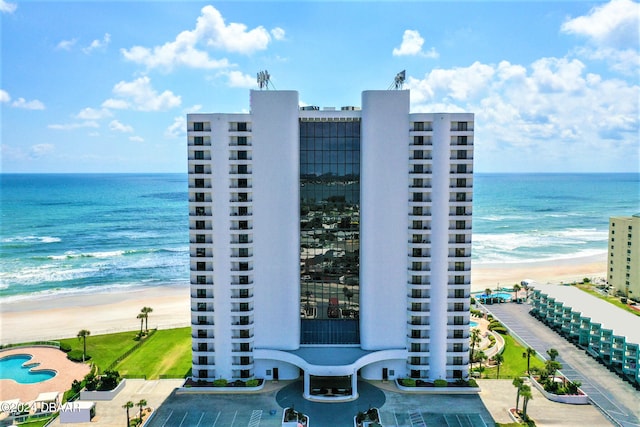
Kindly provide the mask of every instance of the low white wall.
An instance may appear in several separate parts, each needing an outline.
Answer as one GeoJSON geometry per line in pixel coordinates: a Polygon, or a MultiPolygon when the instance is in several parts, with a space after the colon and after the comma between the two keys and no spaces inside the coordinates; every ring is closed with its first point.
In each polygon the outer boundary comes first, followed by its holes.
{"type": "Polygon", "coordinates": [[[395,383],[398,389],[407,392],[415,393],[432,394],[476,394],[482,391],[479,387],[459,387],[455,386],[449,387],[406,387],[401,385],[397,379],[396,379],[395,383]]]}
{"type": "Polygon", "coordinates": [[[119,385],[114,389],[110,391],[80,391],[80,400],[95,401],[106,401],[111,400],[124,388],[126,383],[126,379],[122,379],[119,385]]]}
{"type": "Polygon", "coordinates": [[[255,387],[200,387],[196,386],[192,387],[180,387],[176,388],[176,393],[179,394],[233,394],[250,393],[258,391],[263,389],[265,385],[266,381],[264,379],[261,384],[255,387]]]}
{"type": "Polygon", "coordinates": [[[549,400],[556,402],[568,404],[583,405],[589,404],[589,399],[587,395],[579,389],[582,394],[578,395],[558,395],[550,393],[544,390],[543,386],[537,382],[536,378],[530,377],[532,384],[540,391],[543,396],[549,400]]]}

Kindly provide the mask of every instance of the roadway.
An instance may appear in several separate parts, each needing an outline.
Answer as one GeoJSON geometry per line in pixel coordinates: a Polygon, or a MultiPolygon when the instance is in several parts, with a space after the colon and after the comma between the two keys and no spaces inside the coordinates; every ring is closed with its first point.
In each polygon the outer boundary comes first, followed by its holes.
{"type": "Polygon", "coordinates": [[[563,366],[561,372],[571,381],[579,380],[582,384],[580,388],[589,396],[592,403],[615,425],[626,427],[640,427],[640,393],[629,384],[600,364],[583,350],[575,346],[545,324],[539,321],[528,313],[531,307],[527,304],[504,303],[484,306],[485,310],[490,312],[499,320],[515,335],[519,336],[521,340],[534,349],[544,358],[548,358],[546,351],[551,348],[555,348],[559,353],[557,359],[563,366]]]}

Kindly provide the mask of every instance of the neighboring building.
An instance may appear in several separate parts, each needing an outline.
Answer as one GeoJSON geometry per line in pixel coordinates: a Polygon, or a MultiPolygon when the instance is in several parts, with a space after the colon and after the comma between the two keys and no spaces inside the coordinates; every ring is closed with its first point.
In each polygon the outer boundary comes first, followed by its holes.
{"type": "Polygon", "coordinates": [[[598,359],[636,387],[640,387],[640,331],[638,327],[638,317],[619,308],[605,301],[580,290],[573,286],[549,285],[535,283],[531,298],[532,307],[531,314],[550,326],[570,341],[586,349],[587,353],[598,359]]]}
{"type": "Polygon", "coordinates": [[[247,114],[188,114],[190,265],[194,379],[240,378],[293,379],[304,373],[304,396],[322,399],[327,385],[333,385],[333,399],[357,397],[357,378],[386,379],[405,377],[454,380],[468,377],[474,118],[472,113],[409,113],[409,91],[363,91],[361,107],[326,108],[300,107],[297,91],[251,91],[251,112],[247,114]]]}
{"type": "Polygon", "coordinates": [[[611,217],[609,223],[608,279],[608,283],[616,294],[636,301],[640,301],[640,213],[629,217],[611,217]]]}

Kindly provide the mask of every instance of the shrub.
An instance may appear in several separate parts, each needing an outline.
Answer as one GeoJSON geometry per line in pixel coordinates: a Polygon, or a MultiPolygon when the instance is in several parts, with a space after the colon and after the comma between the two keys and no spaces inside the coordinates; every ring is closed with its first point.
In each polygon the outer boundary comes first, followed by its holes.
{"type": "Polygon", "coordinates": [[[71,347],[68,343],[60,343],[60,345],[59,349],[64,352],[66,353],[70,352],[72,348],[71,347]]]}
{"type": "Polygon", "coordinates": [[[470,304],[475,305],[476,303],[476,301],[474,297],[471,297],[470,302],[470,304]]]}
{"type": "Polygon", "coordinates": [[[436,379],[434,382],[434,387],[447,387],[448,384],[446,380],[442,379],[436,379]]]}
{"type": "Polygon", "coordinates": [[[217,379],[213,381],[213,386],[216,387],[226,387],[228,382],[227,381],[226,379],[217,379]]]}
{"type": "Polygon", "coordinates": [[[411,378],[406,378],[408,379],[403,379],[400,381],[403,386],[408,387],[414,387],[416,386],[416,382],[415,380],[411,378]]]}
{"type": "Polygon", "coordinates": [[[71,387],[71,391],[75,394],[79,393],[82,389],[84,387],[83,382],[76,380],[75,379],[72,383],[71,387]]]}
{"type": "Polygon", "coordinates": [[[468,381],[468,385],[471,387],[478,387],[478,385],[475,379],[469,379],[468,381]]]}
{"type": "Polygon", "coordinates": [[[583,277],[583,283],[587,284],[590,283],[590,278],[585,277],[584,279],[583,277]]]}
{"type": "Polygon", "coordinates": [[[88,391],[95,391],[98,385],[99,379],[91,372],[85,376],[85,386],[88,391]]]}
{"type": "Polygon", "coordinates": [[[101,378],[99,383],[97,389],[101,391],[106,391],[115,389],[118,384],[120,380],[120,376],[118,371],[108,370],[104,374],[101,378]]]}
{"type": "Polygon", "coordinates": [[[257,387],[259,384],[259,380],[255,379],[251,379],[246,382],[246,386],[249,387],[257,387]]]}
{"type": "MultiPolygon", "coordinates": [[[[83,351],[81,350],[72,350],[67,353],[67,358],[72,361],[77,362],[82,362],[83,360],[83,351]]],[[[90,355],[86,355],[84,358],[85,361],[92,359],[90,355]]]]}
{"type": "Polygon", "coordinates": [[[500,333],[500,334],[504,335],[508,335],[508,333],[507,329],[503,326],[497,326],[492,329],[490,329],[494,332],[500,333]]]}

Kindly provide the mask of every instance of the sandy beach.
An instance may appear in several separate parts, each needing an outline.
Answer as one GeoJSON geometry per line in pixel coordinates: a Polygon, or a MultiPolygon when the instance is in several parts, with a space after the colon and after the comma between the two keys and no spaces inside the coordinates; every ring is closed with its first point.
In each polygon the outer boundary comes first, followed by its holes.
{"type": "MultiPolygon", "coordinates": [[[[82,329],[89,329],[93,335],[97,334],[139,329],[140,324],[136,316],[144,306],[152,307],[153,311],[149,317],[149,327],[164,329],[190,325],[189,286],[165,286],[118,292],[111,292],[66,296],[50,296],[45,299],[28,299],[1,304],[0,344],[73,337],[82,329]]],[[[595,280],[605,277],[606,265],[606,253],[600,256],[551,262],[490,265],[491,264],[474,265],[472,272],[472,291],[481,291],[486,288],[509,287],[526,279],[533,280],[540,283],[554,283],[580,281],[585,277],[595,280]]]]}
{"type": "Polygon", "coordinates": [[[89,329],[93,335],[98,334],[140,329],[140,320],[136,318],[142,307],[147,306],[153,309],[148,318],[149,328],[166,329],[190,325],[189,285],[181,286],[154,287],[120,292],[93,293],[69,296],[50,296],[46,298],[28,299],[1,304],[0,344],[39,340],[47,340],[59,338],[75,337],[80,329],[89,329]]]}

